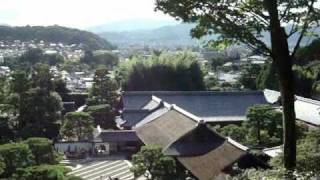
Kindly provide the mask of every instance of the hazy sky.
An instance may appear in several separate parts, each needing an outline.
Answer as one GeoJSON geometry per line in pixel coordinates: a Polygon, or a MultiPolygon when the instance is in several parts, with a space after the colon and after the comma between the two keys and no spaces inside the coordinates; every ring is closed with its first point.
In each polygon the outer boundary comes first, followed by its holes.
{"type": "Polygon", "coordinates": [[[150,19],[161,20],[172,19],[160,12],[154,12],[154,0],[0,0],[0,24],[19,25],[24,25],[28,24],[33,25],[51,25],[56,24],[70,27],[85,28],[109,22],[131,19],[150,19]]]}

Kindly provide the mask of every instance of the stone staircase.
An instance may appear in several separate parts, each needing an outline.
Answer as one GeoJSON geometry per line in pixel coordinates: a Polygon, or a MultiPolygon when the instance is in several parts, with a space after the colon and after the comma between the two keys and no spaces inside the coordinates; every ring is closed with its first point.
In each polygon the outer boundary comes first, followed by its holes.
{"type": "Polygon", "coordinates": [[[72,175],[80,177],[84,179],[85,180],[108,180],[109,177],[113,178],[117,178],[120,180],[133,180],[134,178],[133,174],[130,170],[130,166],[128,162],[124,160],[103,160],[105,161],[100,161],[92,162],[86,165],[86,164],[79,168],[74,169],[72,172],[68,173],[68,175],[72,175]]]}

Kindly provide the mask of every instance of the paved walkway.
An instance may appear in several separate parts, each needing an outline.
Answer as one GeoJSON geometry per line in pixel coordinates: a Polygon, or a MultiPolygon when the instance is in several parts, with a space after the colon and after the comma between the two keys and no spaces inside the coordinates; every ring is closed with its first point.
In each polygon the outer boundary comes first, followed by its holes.
{"type": "Polygon", "coordinates": [[[134,178],[133,174],[130,170],[130,164],[128,161],[121,159],[117,160],[107,159],[91,159],[86,161],[80,162],[71,162],[74,166],[72,171],[67,175],[72,175],[80,177],[84,179],[85,180],[108,180],[109,177],[114,178],[119,178],[119,180],[133,180],[134,178]]]}

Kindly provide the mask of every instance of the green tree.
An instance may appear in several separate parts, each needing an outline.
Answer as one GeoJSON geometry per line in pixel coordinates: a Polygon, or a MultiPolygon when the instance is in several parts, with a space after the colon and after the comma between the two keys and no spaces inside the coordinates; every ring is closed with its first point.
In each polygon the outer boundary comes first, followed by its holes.
{"type": "Polygon", "coordinates": [[[66,83],[63,79],[59,78],[56,79],[55,78],[53,82],[54,86],[54,91],[58,93],[61,96],[62,100],[66,101],[69,97],[68,93],[71,91],[66,87],[66,83]]]}
{"type": "Polygon", "coordinates": [[[109,53],[97,53],[99,54],[95,54],[93,58],[93,62],[90,63],[94,65],[94,67],[97,67],[98,65],[102,65],[106,67],[110,70],[114,69],[112,68],[119,64],[119,59],[115,54],[109,53]]]}
{"type": "Polygon", "coordinates": [[[16,70],[18,71],[15,71],[11,74],[10,89],[12,93],[16,93],[20,95],[24,92],[26,92],[30,87],[30,80],[26,71],[20,70],[16,70]]]}
{"type": "Polygon", "coordinates": [[[4,170],[6,166],[4,162],[3,163],[3,159],[4,158],[0,157],[0,177],[3,172],[4,174],[4,170]]]}
{"type": "Polygon", "coordinates": [[[219,67],[221,67],[225,62],[226,64],[226,59],[225,59],[221,57],[214,57],[216,58],[211,58],[211,60],[209,61],[211,68],[215,71],[217,71],[219,67]]]}
{"type": "Polygon", "coordinates": [[[86,50],[84,53],[84,55],[80,60],[81,63],[89,64],[93,63],[93,58],[94,60],[93,53],[91,50],[86,50]]]}
{"type": "Polygon", "coordinates": [[[50,66],[56,66],[62,64],[64,61],[64,57],[58,54],[45,54],[42,56],[42,60],[41,62],[45,64],[48,64],[50,66]]]}
{"type": "Polygon", "coordinates": [[[35,88],[39,87],[40,89],[48,91],[53,91],[54,89],[53,79],[53,75],[50,72],[50,68],[48,65],[39,63],[35,65],[33,71],[32,70],[31,85],[34,89],[35,88]]]}
{"type": "Polygon", "coordinates": [[[94,123],[93,119],[90,115],[90,114],[83,112],[68,112],[64,117],[64,121],[62,126],[60,132],[62,136],[72,140],[76,139],[79,140],[84,140],[88,138],[92,133],[94,129],[94,123]]]}
{"type": "Polygon", "coordinates": [[[3,104],[8,95],[9,95],[10,91],[10,87],[9,80],[8,81],[7,77],[0,77],[0,104],[3,104]]]}
{"type": "Polygon", "coordinates": [[[101,128],[106,129],[118,129],[116,122],[114,120],[115,116],[117,112],[108,104],[101,104],[99,105],[94,105],[88,106],[85,110],[85,112],[89,113],[94,119],[95,125],[100,125],[101,128]]]}
{"type": "MultiPolygon", "coordinates": [[[[9,125],[11,124],[10,121],[10,116],[1,114],[1,110],[0,111],[0,143],[4,143],[9,142],[9,141],[14,139],[14,135],[15,135],[13,128],[9,125]]],[[[1,106],[0,108],[1,109],[1,106]]]]}
{"type": "Polygon", "coordinates": [[[79,71],[86,72],[87,72],[91,70],[90,66],[84,63],[82,63],[78,61],[64,61],[63,65],[62,63],[61,66],[61,70],[64,70],[70,73],[77,72],[81,72],[79,71]]]}
{"type": "Polygon", "coordinates": [[[318,0],[294,0],[290,1],[276,0],[261,0],[239,1],[207,0],[156,0],[156,9],[163,11],[178,19],[188,22],[194,22],[198,24],[192,31],[192,36],[199,37],[210,34],[217,33],[220,37],[216,44],[229,44],[235,42],[240,42],[262,53],[271,57],[277,68],[279,74],[280,90],[282,98],[284,127],[284,167],[288,170],[294,170],[296,162],[295,114],[294,107],[294,78],[292,68],[292,61],[304,37],[308,34],[312,34],[313,28],[318,26],[320,19],[319,7],[317,6],[318,0]],[[271,46],[261,40],[265,32],[269,33],[271,42],[271,46]],[[290,50],[288,41],[293,35],[298,37],[291,51],[290,50]],[[284,26],[289,26],[290,31],[286,31],[284,26]]]}
{"type": "Polygon", "coordinates": [[[32,166],[24,168],[20,168],[13,176],[14,179],[33,180],[64,180],[68,179],[66,175],[71,170],[61,165],[41,165],[39,166],[32,166]]]}
{"type": "Polygon", "coordinates": [[[257,88],[257,89],[261,90],[268,89],[275,90],[279,90],[278,74],[276,68],[275,64],[273,63],[266,63],[263,68],[260,72],[256,80],[257,88]]]}
{"type": "Polygon", "coordinates": [[[19,59],[20,59],[20,63],[23,64],[28,65],[26,66],[31,67],[36,64],[41,62],[43,54],[43,51],[41,49],[37,48],[31,48],[25,52],[19,59]]]}
{"type": "Polygon", "coordinates": [[[62,102],[61,98],[57,93],[53,92],[54,88],[53,79],[48,66],[43,64],[34,64],[32,69],[27,71],[25,70],[18,70],[13,73],[10,82],[10,95],[5,99],[8,106],[12,107],[12,111],[10,114],[11,122],[20,137],[26,137],[39,136],[52,138],[57,136],[59,132],[59,124],[57,123],[60,118],[60,113],[62,109],[62,102]]]}
{"type": "MultiPolygon", "coordinates": [[[[320,131],[319,129],[315,129],[313,130],[305,132],[305,136],[298,140],[297,149],[297,173],[302,175],[301,176],[307,179],[311,179],[320,176],[320,164],[319,166],[320,156],[319,152],[320,148],[320,131]]],[[[276,157],[271,160],[271,164],[273,165],[275,169],[279,168],[283,162],[283,154],[280,154],[282,155],[276,157]]]]}
{"type": "Polygon", "coordinates": [[[205,78],[205,83],[207,91],[208,90],[214,90],[218,88],[219,82],[217,77],[215,76],[207,76],[209,77],[205,78]]]}
{"type": "Polygon", "coordinates": [[[240,84],[245,88],[248,89],[252,90],[256,90],[257,89],[256,84],[256,80],[261,70],[262,69],[260,65],[252,64],[245,66],[241,71],[241,75],[239,79],[240,84]]]}
{"type": "Polygon", "coordinates": [[[124,65],[120,64],[120,68],[117,72],[117,79],[119,79],[124,90],[133,91],[162,91],[160,90],[169,91],[190,91],[205,90],[205,84],[203,78],[204,74],[199,64],[195,61],[195,57],[191,53],[185,52],[172,55],[164,54],[159,55],[161,56],[153,56],[143,61],[138,61],[139,57],[135,57],[124,65]]]}
{"type": "Polygon", "coordinates": [[[295,66],[297,65],[293,66],[293,67],[295,82],[295,94],[297,94],[297,95],[310,98],[312,95],[312,90],[313,86],[316,81],[316,75],[311,68],[300,66],[295,66]]]}
{"type": "Polygon", "coordinates": [[[49,92],[46,90],[39,88],[32,88],[26,92],[20,97],[19,116],[19,132],[21,136],[26,138],[29,137],[42,137],[53,138],[57,136],[59,132],[59,126],[58,121],[61,117],[62,103],[61,97],[57,93],[53,92],[49,92]]]}
{"type": "Polygon", "coordinates": [[[315,39],[312,43],[306,46],[301,48],[297,51],[296,58],[298,59],[298,63],[300,63],[302,61],[303,64],[307,64],[309,62],[317,60],[320,60],[320,52],[319,54],[320,46],[320,39],[315,39]]]}
{"type": "Polygon", "coordinates": [[[250,134],[253,138],[253,141],[258,143],[258,145],[266,145],[270,144],[275,145],[279,145],[280,142],[281,144],[282,134],[282,124],[281,117],[282,119],[281,113],[276,111],[271,105],[256,105],[247,109],[247,120],[248,121],[244,122],[244,127],[248,128],[250,134]],[[274,138],[280,139],[277,141],[279,142],[272,142],[269,138],[274,138]],[[268,138],[264,138],[262,138],[262,134],[262,133],[266,133],[263,135],[267,135],[267,136],[268,138]],[[279,143],[277,144],[272,144],[274,143],[279,143]]]}
{"type": "Polygon", "coordinates": [[[33,164],[33,158],[34,158],[27,144],[19,143],[10,143],[8,144],[0,145],[0,155],[3,159],[5,166],[4,172],[0,177],[4,178],[8,178],[9,177],[14,173],[15,173],[18,168],[22,168],[27,167],[33,164]]]}
{"type": "Polygon", "coordinates": [[[46,138],[38,138],[32,137],[34,138],[29,138],[23,142],[26,144],[27,144],[32,153],[33,154],[36,165],[47,164],[57,164],[58,162],[58,156],[54,150],[53,147],[53,142],[50,140],[46,138]]]}
{"type": "Polygon", "coordinates": [[[230,137],[236,141],[245,144],[246,142],[246,137],[248,133],[248,130],[244,127],[231,124],[223,127],[219,129],[218,128],[218,132],[222,134],[222,135],[226,137],[230,137]]]}
{"type": "Polygon", "coordinates": [[[174,179],[174,178],[176,174],[176,163],[174,159],[170,157],[163,155],[160,147],[154,146],[143,146],[139,152],[132,157],[132,160],[133,166],[131,170],[135,175],[135,177],[139,177],[143,175],[149,180],[167,180],[174,179]]]}
{"type": "Polygon", "coordinates": [[[110,75],[108,69],[104,68],[102,68],[96,70],[94,76],[94,81],[91,91],[90,89],[90,94],[89,105],[109,104],[111,107],[115,107],[117,103],[118,94],[117,93],[117,84],[109,77],[110,75]]]}

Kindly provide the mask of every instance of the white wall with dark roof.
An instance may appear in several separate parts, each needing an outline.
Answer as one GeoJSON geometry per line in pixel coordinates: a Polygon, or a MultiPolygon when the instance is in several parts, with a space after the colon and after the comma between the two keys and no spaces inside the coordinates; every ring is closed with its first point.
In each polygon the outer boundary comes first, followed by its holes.
{"type": "MultiPolygon", "coordinates": [[[[320,101],[315,100],[298,96],[296,96],[295,105],[296,120],[297,119],[310,124],[317,126],[320,126],[320,101]]],[[[266,99],[269,103],[273,104],[278,102],[280,96],[280,92],[272,90],[267,89],[263,91],[266,98],[266,99]]]]}

